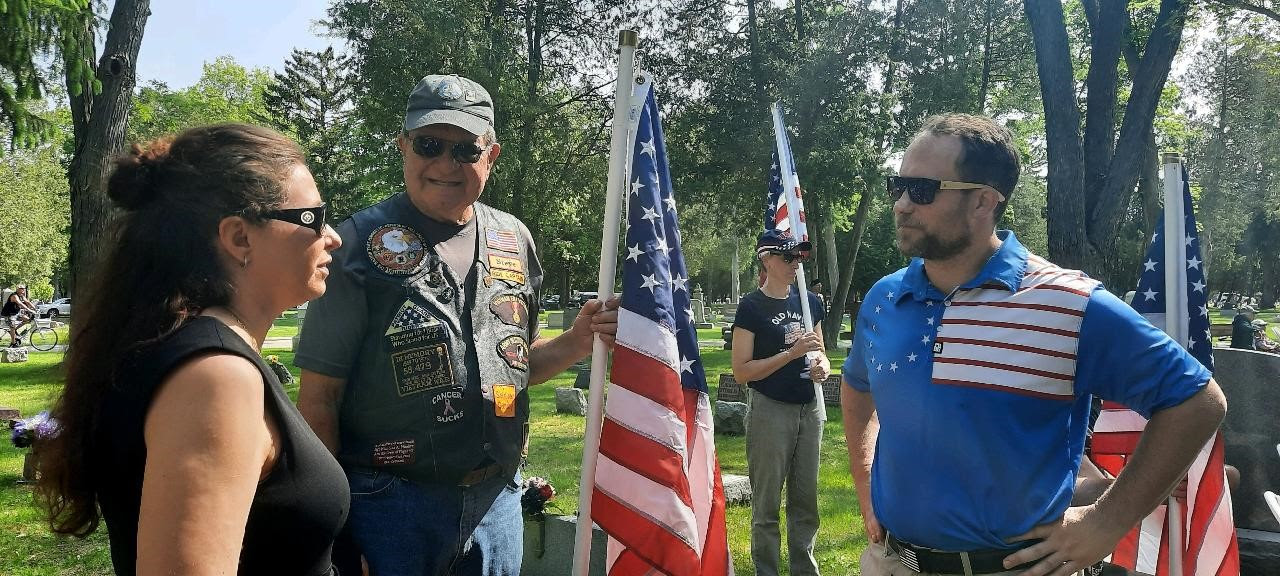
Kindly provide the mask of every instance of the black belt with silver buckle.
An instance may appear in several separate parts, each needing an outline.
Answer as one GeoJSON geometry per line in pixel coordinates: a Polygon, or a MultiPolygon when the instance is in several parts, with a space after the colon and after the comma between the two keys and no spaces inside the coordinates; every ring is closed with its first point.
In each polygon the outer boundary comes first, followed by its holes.
{"type": "Polygon", "coordinates": [[[458,485],[464,487],[469,487],[496,476],[502,472],[502,466],[498,463],[492,463],[492,464],[474,469],[469,472],[459,480],[458,485]]]}
{"type": "Polygon", "coordinates": [[[899,540],[891,534],[886,534],[886,546],[897,555],[904,566],[916,572],[955,574],[987,574],[1028,568],[1033,565],[1034,561],[1010,568],[1003,567],[1003,559],[1016,552],[1016,549],[1004,550],[991,549],[962,552],[946,552],[918,546],[899,540]],[[965,568],[965,556],[968,556],[969,572],[965,568]]]}

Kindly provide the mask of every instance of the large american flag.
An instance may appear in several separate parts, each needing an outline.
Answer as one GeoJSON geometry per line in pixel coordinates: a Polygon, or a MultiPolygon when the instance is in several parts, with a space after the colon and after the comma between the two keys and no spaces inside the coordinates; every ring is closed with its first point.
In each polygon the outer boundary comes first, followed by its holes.
{"type": "Polygon", "coordinates": [[[799,241],[808,241],[806,217],[803,205],[803,193],[798,186],[792,190],[786,191],[779,157],[780,153],[785,155],[791,168],[792,181],[798,182],[794,160],[786,133],[781,135],[782,149],[773,151],[768,194],[768,199],[764,219],[764,230],[776,229],[784,232],[788,232],[799,241]],[[789,213],[793,206],[798,210],[798,223],[797,230],[792,230],[789,213]]]}
{"type": "MultiPolygon", "coordinates": [[[[1171,320],[1184,324],[1187,341],[1181,342],[1192,355],[1209,369],[1213,369],[1212,347],[1204,271],[1185,166],[1182,172],[1185,235],[1177,241],[1186,247],[1184,257],[1173,263],[1164,262],[1165,231],[1162,220],[1148,250],[1132,305],[1157,327],[1166,327],[1165,298],[1177,298],[1179,316],[1171,320]],[[1165,290],[1165,264],[1176,266],[1180,280],[1173,290],[1165,290]]],[[[1187,499],[1181,503],[1182,535],[1184,541],[1183,574],[1190,576],[1239,576],[1239,562],[1229,489],[1225,483],[1222,434],[1218,433],[1199,453],[1188,472],[1187,499]]],[[[1161,505],[1119,543],[1111,559],[1112,563],[1143,573],[1164,576],[1168,573],[1169,535],[1167,529],[1167,505],[1161,505]]],[[[1147,420],[1118,404],[1105,403],[1093,433],[1091,448],[1094,462],[1116,475],[1134,450],[1147,420]]]]}
{"type": "Polygon", "coordinates": [[[632,117],[636,125],[629,190],[622,298],[596,473],[596,484],[592,499],[592,518],[608,535],[607,567],[609,575],[726,575],[732,573],[726,537],[724,494],[714,444],[712,417],[704,371],[697,346],[686,267],[681,251],[675,204],[655,99],[649,82],[641,84],[633,98],[632,117]]]}

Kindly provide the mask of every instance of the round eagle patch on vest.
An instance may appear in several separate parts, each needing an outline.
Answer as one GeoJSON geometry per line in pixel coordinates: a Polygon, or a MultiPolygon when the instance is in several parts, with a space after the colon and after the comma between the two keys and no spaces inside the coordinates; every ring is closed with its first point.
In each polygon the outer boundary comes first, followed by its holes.
{"type": "Polygon", "coordinates": [[[425,253],[424,245],[418,233],[407,226],[396,224],[384,224],[373,231],[367,241],[367,248],[370,259],[377,268],[385,273],[393,275],[409,275],[416,272],[423,260],[425,253]]]}

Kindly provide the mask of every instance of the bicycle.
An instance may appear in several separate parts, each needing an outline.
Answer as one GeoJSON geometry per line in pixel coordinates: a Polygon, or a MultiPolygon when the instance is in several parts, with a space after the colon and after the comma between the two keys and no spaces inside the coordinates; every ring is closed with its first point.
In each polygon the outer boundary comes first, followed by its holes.
{"type": "Polygon", "coordinates": [[[24,341],[32,348],[39,351],[51,351],[58,343],[58,334],[54,328],[61,323],[54,320],[43,320],[33,319],[17,330],[19,344],[24,341]]]}

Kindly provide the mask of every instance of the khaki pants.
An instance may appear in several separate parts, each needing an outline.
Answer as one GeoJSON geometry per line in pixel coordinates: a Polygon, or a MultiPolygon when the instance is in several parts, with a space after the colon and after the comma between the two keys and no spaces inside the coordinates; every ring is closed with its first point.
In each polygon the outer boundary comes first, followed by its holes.
{"type": "Polygon", "coordinates": [[[819,572],[813,551],[819,524],[817,497],[817,482],[820,448],[823,430],[822,414],[823,406],[815,402],[800,405],[777,402],[751,389],[749,396],[750,403],[746,427],[746,443],[749,475],[752,492],[752,517],[751,554],[757,576],[776,576],[779,572],[780,544],[779,512],[784,484],[786,489],[787,526],[790,572],[792,576],[817,576],[819,572]]]}
{"type": "MultiPolygon", "coordinates": [[[[929,572],[923,573],[914,571],[903,565],[898,555],[882,544],[869,543],[860,558],[860,568],[862,576],[953,576],[953,575],[929,572]]],[[[983,576],[1010,576],[1021,573],[1020,569],[993,573],[989,573],[983,576]]],[[[954,576],[972,576],[970,575],[958,574],[954,576]]]]}

